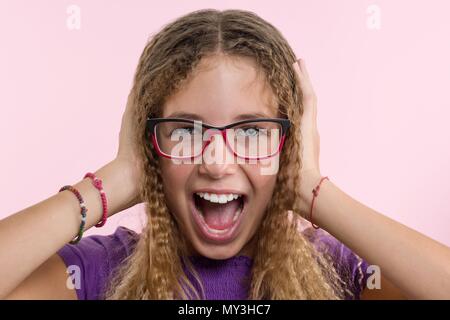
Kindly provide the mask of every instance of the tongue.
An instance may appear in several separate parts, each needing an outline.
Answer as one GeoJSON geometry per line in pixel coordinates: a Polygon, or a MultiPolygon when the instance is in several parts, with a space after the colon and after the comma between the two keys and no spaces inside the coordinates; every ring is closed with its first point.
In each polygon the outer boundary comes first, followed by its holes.
{"type": "Polygon", "coordinates": [[[232,221],[235,213],[238,209],[240,205],[240,200],[237,199],[226,203],[227,204],[214,203],[200,198],[199,204],[204,218],[207,225],[211,228],[219,230],[227,229],[232,225],[233,221],[232,221]]]}

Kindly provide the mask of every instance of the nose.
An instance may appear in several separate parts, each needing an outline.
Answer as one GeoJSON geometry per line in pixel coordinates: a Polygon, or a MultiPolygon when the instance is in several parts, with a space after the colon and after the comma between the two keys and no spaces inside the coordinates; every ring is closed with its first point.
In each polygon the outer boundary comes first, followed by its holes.
{"type": "Polygon", "coordinates": [[[225,131],[221,131],[213,129],[209,129],[204,134],[205,147],[203,148],[202,161],[199,167],[199,173],[202,174],[207,175],[214,179],[219,179],[227,175],[233,174],[236,170],[236,165],[233,152],[227,147],[225,139],[225,131]]]}

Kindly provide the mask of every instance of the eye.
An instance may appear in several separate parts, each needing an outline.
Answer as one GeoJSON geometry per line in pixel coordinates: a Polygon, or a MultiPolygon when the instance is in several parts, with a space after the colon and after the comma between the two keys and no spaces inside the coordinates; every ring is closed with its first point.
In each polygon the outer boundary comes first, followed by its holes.
{"type": "Polygon", "coordinates": [[[193,126],[187,126],[185,127],[174,128],[176,129],[172,130],[171,135],[182,136],[192,135],[201,134],[201,130],[200,129],[193,126]]]}
{"type": "Polygon", "coordinates": [[[242,127],[236,130],[236,135],[238,136],[251,137],[255,137],[264,134],[264,129],[262,129],[258,127],[253,125],[253,126],[242,127]]]}

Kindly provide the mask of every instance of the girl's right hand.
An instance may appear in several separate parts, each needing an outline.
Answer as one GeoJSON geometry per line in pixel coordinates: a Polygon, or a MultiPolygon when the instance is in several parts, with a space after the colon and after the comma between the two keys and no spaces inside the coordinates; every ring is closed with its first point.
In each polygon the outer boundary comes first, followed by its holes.
{"type": "Polygon", "coordinates": [[[138,194],[138,188],[142,174],[138,164],[137,147],[135,141],[136,134],[134,122],[135,100],[135,91],[133,86],[128,96],[128,98],[125,111],[123,115],[119,137],[119,146],[115,161],[121,164],[128,181],[127,185],[134,190],[135,198],[133,201],[133,205],[142,202],[138,194]]]}

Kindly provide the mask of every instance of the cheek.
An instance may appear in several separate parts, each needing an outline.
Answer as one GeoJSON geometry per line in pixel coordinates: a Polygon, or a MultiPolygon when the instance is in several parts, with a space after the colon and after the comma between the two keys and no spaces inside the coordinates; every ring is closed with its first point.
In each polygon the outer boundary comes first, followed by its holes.
{"type": "Polygon", "coordinates": [[[170,210],[175,213],[180,211],[179,208],[185,201],[186,187],[187,182],[192,172],[192,166],[186,165],[179,165],[175,164],[169,159],[164,159],[161,163],[161,171],[163,183],[163,188],[167,204],[170,210]]]}
{"type": "Polygon", "coordinates": [[[178,191],[180,185],[184,186],[188,178],[191,174],[193,169],[192,165],[183,164],[181,165],[173,162],[172,160],[164,158],[160,163],[161,172],[163,180],[163,184],[168,186],[177,188],[178,191]]]}
{"type": "Polygon", "coordinates": [[[261,219],[272,197],[275,188],[277,176],[276,174],[270,175],[262,175],[260,170],[256,167],[247,167],[246,170],[247,176],[253,188],[253,199],[251,205],[254,211],[254,215],[259,219],[261,219]]]}
{"type": "Polygon", "coordinates": [[[258,197],[263,195],[267,196],[272,194],[276,183],[277,175],[275,174],[261,174],[261,169],[257,166],[249,166],[244,168],[247,178],[248,176],[249,181],[253,187],[255,193],[258,197]]]}

